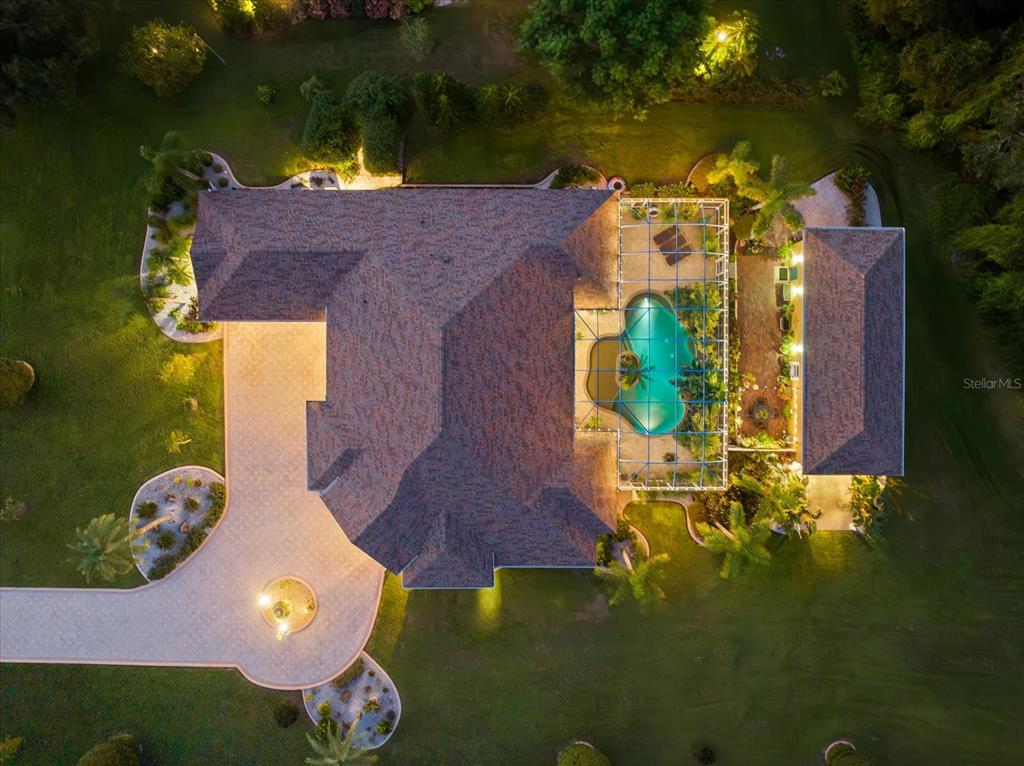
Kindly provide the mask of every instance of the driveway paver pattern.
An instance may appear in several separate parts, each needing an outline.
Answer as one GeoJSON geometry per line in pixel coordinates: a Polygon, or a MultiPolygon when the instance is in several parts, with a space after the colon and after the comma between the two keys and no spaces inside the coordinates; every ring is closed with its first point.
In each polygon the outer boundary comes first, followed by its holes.
{"type": "Polygon", "coordinates": [[[136,589],[92,588],[0,588],[0,657],[1,661],[236,667],[251,681],[264,686],[289,689],[315,686],[335,676],[358,656],[371,632],[378,605],[385,570],[348,540],[317,494],[306,490],[306,402],[325,397],[325,325],[321,323],[233,323],[225,326],[225,406],[228,503],[224,518],[201,549],[188,562],[164,579],[136,589]],[[309,627],[280,641],[262,619],[256,600],[262,586],[285,574],[297,576],[312,584],[318,600],[318,614],[309,627]]]}

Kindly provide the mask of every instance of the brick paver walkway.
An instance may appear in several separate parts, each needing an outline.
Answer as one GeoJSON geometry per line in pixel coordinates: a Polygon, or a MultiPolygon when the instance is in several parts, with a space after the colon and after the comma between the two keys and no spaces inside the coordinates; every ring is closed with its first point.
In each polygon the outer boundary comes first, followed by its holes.
{"type": "Polygon", "coordinates": [[[764,397],[776,413],[765,430],[773,438],[781,438],[787,421],[781,414],[782,403],[777,396],[777,379],[780,372],[778,357],[782,338],[776,301],[773,271],[776,264],[774,256],[737,255],[738,312],[737,317],[741,341],[740,374],[750,373],[755,377],[758,389],[748,388],[743,390],[741,434],[751,436],[762,430],[749,417],[750,408],[758,398],[764,397]]]}
{"type": "Polygon", "coordinates": [[[257,323],[225,325],[225,374],[228,504],[226,515],[206,543],[186,564],[165,579],[137,589],[0,589],[0,661],[201,666],[235,666],[254,683],[277,688],[303,688],[325,682],[346,667],[361,651],[373,626],[384,569],[350,543],[317,495],[306,490],[306,400],[323,398],[325,387],[325,326],[317,323],[257,323]],[[318,613],[310,627],[279,642],[261,616],[255,600],[262,587],[282,575],[297,575],[313,585],[319,602],[318,613]]]}

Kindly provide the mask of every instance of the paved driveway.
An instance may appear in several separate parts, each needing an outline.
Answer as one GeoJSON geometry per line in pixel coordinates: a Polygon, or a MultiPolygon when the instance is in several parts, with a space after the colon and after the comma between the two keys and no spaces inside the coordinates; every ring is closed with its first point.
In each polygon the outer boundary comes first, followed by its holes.
{"type": "Polygon", "coordinates": [[[323,399],[325,388],[325,325],[321,323],[235,323],[225,326],[225,375],[228,505],[224,518],[205,544],[183,567],[161,581],[133,590],[0,588],[0,659],[5,661],[236,667],[256,684],[279,688],[306,688],[333,677],[355,659],[369,636],[377,610],[384,569],[350,543],[316,494],[306,491],[306,400],[323,399]],[[265,584],[283,575],[297,575],[311,584],[320,600],[317,616],[309,627],[278,642],[259,614],[255,598],[265,584]]]}

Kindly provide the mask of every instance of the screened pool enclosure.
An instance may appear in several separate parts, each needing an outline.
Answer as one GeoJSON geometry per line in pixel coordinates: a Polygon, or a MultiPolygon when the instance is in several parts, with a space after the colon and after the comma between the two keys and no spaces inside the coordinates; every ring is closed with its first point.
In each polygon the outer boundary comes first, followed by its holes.
{"type": "Polygon", "coordinates": [[[617,306],[600,309],[575,309],[575,425],[578,430],[616,433],[618,481],[620,488],[687,490],[723,488],[727,479],[728,301],[729,256],[727,199],[647,198],[622,197],[619,204],[617,306]]]}

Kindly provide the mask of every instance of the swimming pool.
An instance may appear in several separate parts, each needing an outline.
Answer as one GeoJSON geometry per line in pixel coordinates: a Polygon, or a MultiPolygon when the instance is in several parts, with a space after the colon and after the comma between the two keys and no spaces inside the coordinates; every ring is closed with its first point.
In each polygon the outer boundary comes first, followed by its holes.
{"type": "Polygon", "coordinates": [[[638,432],[649,434],[663,434],[675,431],[686,411],[676,385],[672,382],[680,377],[680,369],[691,366],[694,358],[687,331],[679,322],[670,302],[665,296],[655,293],[643,293],[632,298],[625,308],[625,329],[621,337],[622,346],[640,358],[640,372],[634,384],[620,389],[618,403],[620,412],[638,432]]]}

